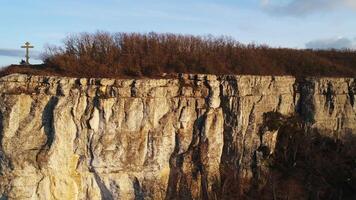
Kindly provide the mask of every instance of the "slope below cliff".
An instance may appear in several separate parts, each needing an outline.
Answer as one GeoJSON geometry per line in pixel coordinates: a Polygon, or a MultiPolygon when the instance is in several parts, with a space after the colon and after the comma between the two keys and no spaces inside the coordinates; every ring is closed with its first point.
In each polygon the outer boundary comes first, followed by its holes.
{"type": "MultiPolygon", "coordinates": [[[[306,78],[301,80],[287,76],[238,76],[182,75],[178,78],[168,79],[126,80],[30,76],[15,74],[0,78],[0,198],[17,199],[214,199],[243,197],[252,199],[256,193],[264,193],[266,199],[281,198],[298,194],[286,193],[287,189],[277,186],[287,184],[272,182],[277,175],[273,166],[286,166],[292,163],[290,170],[300,167],[298,159],[306,156],[296,149],[295,142],[300,150],[307,142],[289,134],[295,132],[306,138],[330,139],[312,148],[327,144],[341,144],[336,153],[347,155],[344,181],[345,187],[338,189],[332,186],[314,192],[300,187],[300,199],[312,198],[316,195],[351,197],[356,177],[354,151],[356,133],[356,80],[352,78],[306,78]],[[283,160],[284,165],[276,165],[275,160],[283,160]],[[344,145],[350,152],[342,152],[344,145]]],[[[334,151],[340,145],[329,147],[334,151]]]]}

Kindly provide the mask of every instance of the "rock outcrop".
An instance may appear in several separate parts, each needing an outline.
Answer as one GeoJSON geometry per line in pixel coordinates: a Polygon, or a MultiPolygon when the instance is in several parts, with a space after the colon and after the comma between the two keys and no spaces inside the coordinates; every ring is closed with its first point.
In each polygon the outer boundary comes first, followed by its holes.
{"type": "Polygon", "coordinates": [[[264,113],[277,112],[284,116],[298,115],[309,128],[316,128],[327,137],[343,140],[350,135],[356,134],[356,79],[348,78],[312,78],[298,79],[287,76],[225,76],[203,75],[182,75],[178,78],[161,79],[121,80],[31,76],[15,74],[0,78],[0,199],[221,199],[232,185],[240,185],[235,193],[247,195],[255,184],[260,146],[268,146],[272,155],[276,144],[278,130],[265,130],[265,134],[259,134],[263,128],[264,113]]]}

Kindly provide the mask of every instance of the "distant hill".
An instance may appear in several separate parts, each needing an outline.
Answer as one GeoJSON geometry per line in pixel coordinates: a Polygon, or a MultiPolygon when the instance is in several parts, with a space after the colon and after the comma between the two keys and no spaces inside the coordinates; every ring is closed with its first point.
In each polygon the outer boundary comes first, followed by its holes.
{"type": "Polygon", "coordinates": [[[283,48],[271,48],[265,45],[244,45],[233,39],[228,37],[196,36],[186,35],[150,33],[146,34],[130,33],[120,33],[112,34],[104,32],[98,32],[94,34],[85,33],[69,36],[64,42],[63,47],[54,47],[48,48],[44,58],[44,65],[30,66],[22,66],[16,65],[10,66],[1,71],[0,75],[5,75],[11,73],[19,73],[84,77],[158,77],[163,73],[194,73],[217,74],[238,74],[271,75],[318,76],[348,76],[356,77],[356,50],[312,50],[308,49],[302,50],[283,48]]]}

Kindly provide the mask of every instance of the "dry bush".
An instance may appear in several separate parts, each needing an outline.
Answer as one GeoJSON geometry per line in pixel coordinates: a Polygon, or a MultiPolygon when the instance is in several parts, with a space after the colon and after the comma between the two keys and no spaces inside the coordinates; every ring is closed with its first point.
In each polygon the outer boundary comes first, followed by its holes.
{"type": "Polygon", "coordinates": [[[272,197],[276,195],[278,199],[355,199],[356,195],[356,146],[356,138],[354,133],[350,132],[344,135],[339,139],[326,136],[331,134],[323,130],[324,134],[318,129],[307,127],[304,121],[297,116],[286,117],[277,113],[268,113],[270,118],[266,121],[269,131],[279,127],[278,132],[276,148],[271,156],[268,158],[270,166],[270,177],[269,181],[263,189],[254,193],[260,195],[261,199],[273,199],[267,197],[272,197]]]}
{"type": "MultiPolygon", "coordinates": [[[[48,47],[43,59],[46,67],[42,67],[42,71],[47,70],[48,74],[53,74],[54,71],[67,76],[92,77],[156,77],[164,73],[197,73],[220,74],[239,74],[272,75],[317,76],[356,76],[356,52],[351,50],[328,50],[324,51],[310,50],[301,50],[281,48],[271,48],[265,45],[257,45],[253,44],[245,45],[229,37],[198,36],[186,35],[149,33],[145,34],[135,33],[119,33],[98,32],[94,33],[84,33],[68,36],[61,47],[48,47]]],[[[34,73],[28,69],[28,73],[34,73]]]]}
{"type": "Polygon", "coordinates": [[[118,77],[123,76],[154,76],[163,73],[198,73],[221,74],[246,74],[269,75],[286,75],[305,76],[309,75],[320,76],[356,76],[356,53],[350,50],[338,51],[334,50],[324,51],[302,50],[275,48],[270,48],[263,45],[259,46],[254,44],[244,45],[228,37],[199,36],[150,33],[146,34],[130,33],[118,33],[112,34],[105,32],[98,32],[94,34],[85,33],[69,36],[65,41],[63,47],[48,48],[45,58],[45,64],[60,70],[64,73],[80,76],[118,77]]]}
{"type": "MultiPolygon", "coordinates": [[[[248,177],[243,173],[234,164],[230,166],[226,165],[221,165],[221,199],[250,199],[271,200],[280,199],[284,200],[293,199],[303,199],[328,200],[341,199],[350,200],[356,199],[356,139],[355,132],[348,130],[337,137],[330,137],[332,130],[321,130],[310,127],[305,118],[298,115],[288,116],[282,114],[278,112],[269,112],[263,114],[263,122],[258,133],[260,137],[260,145],[251,157],[252,164],[250,165],[252,176],[248,177]],[[268,149],[272,147],[263,142],[264,133],[277,131],[275,149],[268,149]],[[261,153],[259,157],[256,157],[256,152],[261,153]]],[[[236,163],[238,167],[242,163],[236,163]]],[[[230,154],[233,157],[237,154],[230,154]]],[[[237,151],[243,152],[243,149],[237,151]]]]}

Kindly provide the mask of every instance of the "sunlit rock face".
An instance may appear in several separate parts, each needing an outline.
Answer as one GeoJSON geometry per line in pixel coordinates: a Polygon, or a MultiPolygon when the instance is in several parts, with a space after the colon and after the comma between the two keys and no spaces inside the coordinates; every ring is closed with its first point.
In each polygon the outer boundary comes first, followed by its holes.
{"type": "Polygon", "coordinates": [[[342,139],[356,131],[356,80],[351,78],[315,78],[297,79],[293,77],[247,76],[181,75],[177,78],[163,79],[118,80],[108,79],[82,79],[58,77],[45,77],[14,74],[0,79],[0,199],[216,199],[227,198],[226,193],[246,194],[250,192],[256,181],[256,174],[265,171],[258,161],[259,147],[268,146],[272,155],[276,144],[277,130],[260,134],[265,112],[276,112],[286,115],[298,115],[311,127],[317,128],[330,137],[342,139]]]}

